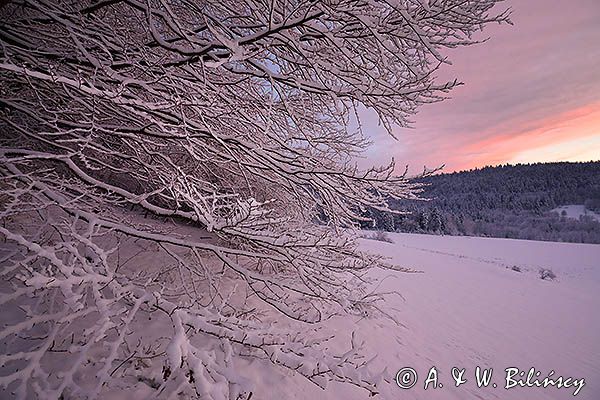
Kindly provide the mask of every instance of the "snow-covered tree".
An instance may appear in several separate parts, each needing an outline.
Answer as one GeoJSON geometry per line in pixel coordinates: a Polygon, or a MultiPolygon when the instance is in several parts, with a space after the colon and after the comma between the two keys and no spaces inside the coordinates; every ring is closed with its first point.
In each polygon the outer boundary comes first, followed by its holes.
{"type": "Polygon", "coordinates": [[[376,394],[378,378],[361,356],[359,342],[353,338],[350,349],[338,355],[324,350],[327,335],[320,336],[319,322],[339,314],[372,312],[382,296],[372,292],[367,273],[372,266],[391,268],[377,256],[358,251],[351,232],[368,208],[389,212],[389,201],[415,196],[418,188],[391,164],[362,171],[352,161],[369,143],[360,129],[359,107],[374,108],[385,127],[406,126],[419,105],[441,100],[457,82],[436,82],[435,71],[447,61],[442,49],[473,43],[472,35],[487,23],[507,21],[507,13],[491,11],[497,0],[301,1],[222,0],[218,1],[159,0],[17,0],[0,3],[0,120],[2,275],[0,302],[3,308],[0,351],[2,398],[97,398],[120,378],[134,375],[156,388],[156,399],[182,394],[205,399],[244,399],[252,395],[252,385],[234,365],[236,357],[253,357],[296,372],[323,388],[329,380],[351,383],[376,394]],[[124,255],[135,243],[157,253],[155,260],[168,260],[155,269],[139,261],[134,269],[124,255]],[[172,328],[162,340],[143,326],[149,321],[163,318],[172,328]],[[151,366],[161,366],[161,372],[150,377],[151,366]],[[294,324],[306,325],[300,335],[294,324]],[[283,314],[286,324],[274,324],[283,314]]]}

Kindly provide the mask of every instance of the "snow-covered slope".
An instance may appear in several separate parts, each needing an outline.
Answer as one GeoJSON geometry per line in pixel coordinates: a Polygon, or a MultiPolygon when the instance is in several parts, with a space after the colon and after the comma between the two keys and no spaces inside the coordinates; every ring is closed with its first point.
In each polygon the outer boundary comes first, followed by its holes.
{"type": "Polygon", "coordinates": [[[594,212],[586,209],[584,205],[564,205],[566,206],[561,206],[551,210],[558,213],[563,216],[562,212],[564,211],[567,218],[578,219],[582,216],[588,216],[595,220],[600,221],[600,214],[594,212]]]}
{"type": "MultiPolygon", "coordinates": [[[[380,288],[387,290],[398,290],[404,297],[387,302],[388,311],[396,309],[403,326],[397,326],[380,318],[347,318],[329,323],[345,338],[354,330],[364,340],[367,353],[378,353],[374,364],[379,368],[387,367],[387,382],[382,385],[380,398],[385,399],[567,399],[572,398],[576,388],[558,388],[515,387],[506,390],[506,368],[515,367],[526,373],[533,367],[540,381],[553,371],[552,378],[585,378],[585,385],[575,398],[593,400],[600,398],[600,246],[498,239],[400,234],[389,234],[395,244],[362,239],[363,247],[390,256],[395,263],[424,271],[417,274],[389,274],[380,288]],[[397,371],[404,367],[413,367],[418,374],[418,382],[412,389],[402,390],[392,381],[397,371]],[[478,388],[474,375],[476,366],[494,369],[490,387],[478,388]],[[434,365],[439,372],[438,380],[444,387],[422,389],[428,373],[434,365]],[[467,382],[456,388],[451,373],[452,367],[464,368],[467,382]],[[552,281],[540,279],[539,268],[550,268],[558,277],[552,281]],[[513,271],[512,266],[518,267],[522,272],[513,271]]],[[[262,382],[256,398],[327,399],[365,399],[367,395],[350,387],[334,385],[325,393],[298,379],[281,384],[280,377],[273,377],[272,382],[262,382]]]]}

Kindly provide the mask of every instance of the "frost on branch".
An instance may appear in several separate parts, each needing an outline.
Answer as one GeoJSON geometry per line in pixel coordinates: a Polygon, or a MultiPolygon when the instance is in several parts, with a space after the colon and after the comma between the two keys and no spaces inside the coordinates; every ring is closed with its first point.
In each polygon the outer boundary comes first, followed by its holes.
{"type": "Polygon", "coordinates": [[[349,128],[359,105],[375,108],[383,126],[406,125],[419,105],[440,100],[457,82],[436,82],[435,71],[444,62],[443,48],[470,44],[472,35],[488,22],[507,22],[507,14],[489,14],[496,1],[327,1],[299,2],[148,0],[52,1],[28,0],[0,2],[0,153],[2,238],[0,302],[2,306],[0,384],[3,398],[101,398],[104,392],[143,383],[154,399],[181,395],[210,399],[248,399],[255,390],[238,365],[242,360],[255,359],[301,375],[323,388],[331,380],[349,383],[377,394],[379,377],[360,353],[360,339],[353,337],[342,351],[326,350],[330,336],[320,323],[340,314],[369,314],[385,295],[371,292],[370,267],[390,268],[379,257],[358,251],[351,232],[368,207],[386,211],[391,200],[416,196],[420,188],[395,171],[395,163],[360,171],[352,161],[369,144],[360,131],[349,128]]]}

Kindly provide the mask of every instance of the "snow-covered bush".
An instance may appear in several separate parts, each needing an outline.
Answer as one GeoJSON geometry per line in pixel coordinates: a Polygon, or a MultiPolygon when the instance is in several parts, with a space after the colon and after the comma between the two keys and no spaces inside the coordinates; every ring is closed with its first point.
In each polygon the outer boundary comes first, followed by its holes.
{"type": "Polygon", "coordinates": [[[384,242],[393,243],[393,240],[391,239],[386,231],[376,231],[376,232],[372,234],[371,239],[384,242]]]}
{"type": "Polygon", "coordinates": [[[539,270],[540,278],[543,280],[552,280],[556,279],[556,274],[550,269],[546,268],[542,268],[539,270]]]}
{"type": "Polygon", "coordinates": [[[388,202],[415,196],[419,187],[395,172],[395,164],[360,171],[352,159],[369,145],[362,132],[354,130],[361,105],[377,110],[383,126],[406,125],[419,105],[440,100],[457,82],[435,82],[435,71],[446,59],[440,50],[471,43],[471,35],[487,23],[507,20],[507,14],[488,15],[497,0],[368,2],[342,0],[301,2],[150,0],[51,1],[1,2],[0,117],[2,276],[0,303],[3,307],[0,386],[3,398],[98,398],[110,388],[127,389],[130,376],[153,387],[152,399],[181,395],[206,399],[244,399],[252,395],[252,384],[235,366],[240,358],[257,358],[302,375],[322,388],[331,380],[350,383],[376,394],[379,377],[361,357],[358,340],[338,355],[327,348],[318,323],[337,314],[374,312],[383,296],[371,293],[367,273],[373,267],[391,268],[377,256],[358,251],[351,232],[367,208],[389,211],[388,202]],[[149,321],[166,323],[171,329],[146,329],[149,321]],[[130,255],[133,246],[143,244],[142,251],[130,255]]]}

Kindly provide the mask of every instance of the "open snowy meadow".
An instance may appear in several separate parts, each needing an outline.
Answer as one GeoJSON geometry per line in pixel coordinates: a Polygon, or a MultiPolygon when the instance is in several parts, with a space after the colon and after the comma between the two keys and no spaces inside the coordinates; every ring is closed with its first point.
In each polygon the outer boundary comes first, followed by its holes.
{"type": "MultiPolygon", "coordinates": [[[[383,315],[343,316],[323,322],[322,327],[336,336],[329,341],[335,350],[347,349],[353,333],[357,343],[362,342],[362,351],[370,361],[370,369],[382,371],[378,399],[524,399],[535,400],[572,398],[594,400],[600,398],[600,312],[600,245],[558,243],[503,239],[388,233],[387,237],[394,243],[366,239],[360,239],[361,248],[390,257],[390,262],[415,269],[415,273],[373,271],[380,283],[377,291],[398,293],[387,298],[381,310],[398,319],[400,325],[383,315]],[[544,379],[549,377],[557,383],[560,376],[567,387],[543,386],[544,379]],[[411,368],[416,374],[403,384],[401,370],[411,368]],[[555,279],[541,279],[541,270],[551,270],[555,279]],[[486,372],[491,379],[478,382],[477,366],[481,380],[486,372]],[[403,390],[395,380],[402,384],[411,387],[403,390]],[[527,381],[531,368],[534,375],[527,381]]],[[[274,369],[261,360],[238,363],[238,372],[252,381],[254,399],[365,399],[369,394],[350,385],[332,382],[323,390],[299,375],[283,369],[274,369]]],[[[105,399],[148,399],[157,394],[144,380],[125,382],[102,393],[105,399]]],[[[145,322],[146,328],[158,335],[172,330],[170,320],[145,322]]],[[[148,266],[156,252],[138,255],[135,264],[148,266]]]]}
{"type": "MultiPolygon", "coordinates": [[[[362,239],[362,247],[389,256],[392,261],[422,271],[414,274],[388,274],[381,288],[387,290],[396,290],[404,297],[384,305],[399,315],[402,327],[384,319],[358,318],[334,322],[341,334],[346,335],[353,330],[365,341],[368,354],[377,354],[375,362],[379,368],[387,368],[386,379],[382,387],[382,399],[566,399],[573,398],[594,400],[600,398],[600,294],[600,246],[488,238],[458,237],[390,233],[393,243],[362,239]],[[532,367],[538,375],[528,381],[533,385],[536,377],[540,383],[553,370],[552,378],[585,379],[585,384],[574,398],[575,386],[564,388],[527,386],[527,375],[532,367]],[[404,367],[412,367],[418,375],[418,382],[411,389],[402,389],[394,382],[395,374],[404,367]],[[494,370],[488,387],[478,387],[475,367],[494,370]],[[452,373],[452,367],[465,370],[462,376],[466,381],[457,388],[452,373]],[[424,385],[434,365],[438,372],[436,390],[431,380],[426,391],[424,385]],[[541,280],[539,269],[551,269],[556,275],[555,280],[541,280]],[[507,368],[518,368],[525,376],[512,376],[507,388],[507,368]],[[512,380],[523,379],[524,387],[512,380]]],[[[364,399],[366,394],[343,385],[325,393],[296,379],[293,384],[275,385],[280,392],[273,392],[274,382],[264,382],[259,398],[291,398],[364,399]]]]}

